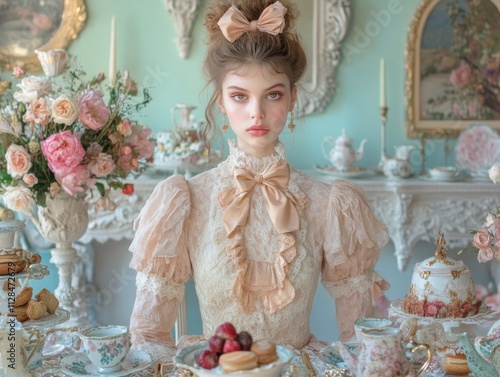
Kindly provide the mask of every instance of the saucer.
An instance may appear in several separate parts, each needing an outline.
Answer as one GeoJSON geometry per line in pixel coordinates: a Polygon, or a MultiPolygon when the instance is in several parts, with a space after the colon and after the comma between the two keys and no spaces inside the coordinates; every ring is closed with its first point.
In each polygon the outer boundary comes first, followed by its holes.
{"type": "Polygon", "coordinates": [[[426,181],[435,182],[460,182],[467,181],[468,179],[462,175],[446,177],[434,177],[429,175],[425,175],[420,177],[419,178],[426,181]]]}
{"type": "MultiPolygon", "coordinates": [[[[92,364],[85,353],[80,352],[72,355],[69,355],[62,358],[60,364],[62,370],[67,373],[73,376],[88,376],[97,377],[107,375],[99,372],[98,373],[97,367],[92,364]]],[[[142,370],[150,366],[152,362],[151,356],[142,351],[136,350],[130,350],[123,362],[121,364],[121,370],[109,373],[109,376],[125,376],[142,370]]]]}
{"type": "Polygon", "coordinates": [[[330,165],[312,165],[317,172],[334,177],[343,178],[354,178],[362,176],[371,175],[375,174],[375,171],[372,169],[360,167],[351,167],[346,171],[339,171],[334,167],[330,165]]]}

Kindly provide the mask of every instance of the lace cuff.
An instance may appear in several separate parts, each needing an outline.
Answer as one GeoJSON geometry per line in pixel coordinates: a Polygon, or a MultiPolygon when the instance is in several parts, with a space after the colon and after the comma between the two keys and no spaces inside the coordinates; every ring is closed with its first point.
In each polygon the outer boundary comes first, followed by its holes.
{"type": "Polygon", "coordinates": [[[172,344],[161,344],[150,342],[141,342],[143,343],[133,344],[131,348],[145,352],[151,356],[152,360],[156,362],[169,363],[173,362],[173,359],[178,349],[172,344]]]}
{"type": "Polygon", "coordinates": [[[332,296],[335,299],[345,296],[345,297],[349,297],[358,292],[363,293],[373,288],[374,292],[373,297],[375,298],[381,296],[384,290],[388,289],[388,283],[372,268],[364,274],[344,279],[343,280],[334,282],[323,280],[323,284],[328,291],[332,296]]]}
{"type": "Polygon", "coordinates": [[[171,283],[167,282],[165,278],[155,275],[138,272],[136,278],[136,285],[138,290],[144,290],[157,296],[161,299],[165,298],[169,301],[176,299],[181,302],[184,297],[185,293],[185,288],[184,284],[171,283]]]}

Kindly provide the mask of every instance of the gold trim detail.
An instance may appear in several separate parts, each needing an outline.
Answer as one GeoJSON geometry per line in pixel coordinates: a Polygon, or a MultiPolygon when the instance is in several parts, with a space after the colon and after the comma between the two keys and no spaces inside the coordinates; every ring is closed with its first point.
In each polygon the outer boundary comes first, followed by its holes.
{"type": "Polygon", "coordinates": [[[453,279],[457,279],[460,278],[461,275],[463,271],[453,270],[452,269],[451,274],[453,278],[453,279]]]}
{"type": "MultiPolygon", "coordinates": [[[[419,81],[420,61],[420,49],[423,30],[428,17],[432,11],[442,0],[422,0],[419,5],[408,28],[407,42],[405,52],[405,65],[406,77],[405,86],[406,136],[409,138],[455,138],[459,136],[460,132],[475,123],[486,124],[495,129],[500,131],[500,122],[488,120],[466,120],[420,121],[419,116],[420,108],[419,103],[420,85],[419,81]]],[[[500,13],[500,0],[489,0],[497,7],[500,13]]]]}
{"type": "Polygon", "coordinates": [[[421,271],[420,277],[425,280],[427,280],[430,274],[430,271],[423,271],[422,273],[421,271]]]}
{"type": "MultiPolygon", "coordinates": [[[[84,0],[64,0],[64,9],[61,18],[61,24],[49,41],[36,49],[45,51],[55,49],[65,49],[72,41],[76,39],[83,28],[87,17],[86,6],[84,0]]],[[[42,72],[42,68],[34,51],[29,53],[24,56],[14,56],[10,54],[4,49],[0,49],[0,70],[7,71],[12,69],[16,66],[22,66],[31,73],[42,72]]]]}

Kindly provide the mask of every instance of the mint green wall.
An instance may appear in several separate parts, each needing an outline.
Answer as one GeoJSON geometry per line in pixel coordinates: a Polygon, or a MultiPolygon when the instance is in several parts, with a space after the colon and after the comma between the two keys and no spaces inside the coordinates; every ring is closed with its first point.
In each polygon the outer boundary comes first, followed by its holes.
{"type": "MultiPolygon", "coordinates": [[[[336,95],[323,112],[308,116],[298,122],[298,127],[293,135],[285,134],[282,139],[288,147],[288,157],[296,168],[311,168],[313,164],[320,164],[328,162],[322,156],[320,145],[324,137],[329,134],[339,135],[344,127],[356,146],[365,136],[368,140],[363,159],[358,164],[362,166],[371,166],[380,159],[379,82],[379,61],[385,57],[387,73],[387,98],[389,109],[386,143],[388,153],[394,153],[393,145],[410,144],[418,145],[417,141],[405,139],[404,82],[405,78],[404,57],[407,29],[419,1],[414,0],[353,0],[351,4],[352,14],[349,30],[344,43],[344,55],[338,70],[336,95]]],[[[117,64],[120,71],[127,69],[140,85],[151,87],[153,101],[144,111],[140,119],[156,131],[171,128],[170,108],[180,102],[193,104],[199,107],[193,113],[200,119],[203,115],[203,109],[207,96],[201,94],[204,83],[201,67],[205,49],[204,40],[203,9],[196,18],[192,34],[193,42],[190,55],[187,60],[180,59],[175,43],[175,26],[172,18],[167,12],[162,0],[86,0],[88,11],[88,22],[78,38],[69,48],[69,52],[78,57],[89,74],[108,71],[111,16],[116,15],[117,45],[117,64]]],[[[443,165],[443,141],[435,141],[428,145],[430,164],[443,165]]],[[[414,165],[418,169],[418,153],[414,153],[414,165]]],[[[202,9],[207,4],[208,0],[202,0],[202,9]]]]}

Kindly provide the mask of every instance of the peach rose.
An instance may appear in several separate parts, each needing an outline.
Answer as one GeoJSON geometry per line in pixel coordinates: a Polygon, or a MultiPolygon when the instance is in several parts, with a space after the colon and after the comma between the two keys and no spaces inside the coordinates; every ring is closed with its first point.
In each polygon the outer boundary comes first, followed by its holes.
{"type": "Polygon", "coordinates": [[[65,95],[61,95],[53,102],[52,107],[52,114],[54,122],[60,124],[65,124],[69,126],[74,123],[78,116],[78,107],[74,100],[65,95]]]}
{"type": "Polygon", "coordinates": [[[14,211],[18,211],[24,214],[30,215],[34,206],[35,206],[35,202],[31,191],[27,187],[21,186],[9,186],[5,188],[5,192],[3,195],[3,200],[7,208],[8,208],[14,211]]]}
{"type": "Polygon", "coordinates": [[[98,177],[103,177],[108,175],[114,170],[116,166],[111,155],[104,153],[98,153],[100,154],[87,165],[91,173],[98,177]]]}
{"type": "Polygon", "coordinates": [[[121,121],[118,126],[118,131],[123,135],[129,135],[131,131],[131,124],[130,120],[126,119],[125,119],[121,121]]]}
{"type": "Polygon", "coordinates": [[[37,178],[34,174],[30,173],[23,176],[23,181],[26,185],[26,186],[31,188],[32,187],[37,183],[38,183],[38,179],[37,178]]]}
{"type": "Polygon", "coordinates": [[[37,124],[41,126],[45,126],[50,122],[51,116],[50,104],[44,96],[32,102],[23,117],[24,121],[37,124]]]}
{"type": "Polygon", "coordinates": [[[479,249],[485,249],[490,247],[493,240],[492,236],[491,235],[487,230],[483,229],[480,229],[482,230],[477,231],[473,238],[472,242],[473,246],[479,249]]]}
{"type": "Polygon", "coordinates": [[[7,172],[13,177],[20,177],[28,172],[32,165],[31,158],[29,154],[24,147],[15,144],[11,144],[8,148],[5,156],[7,163],[7,172]]]}

